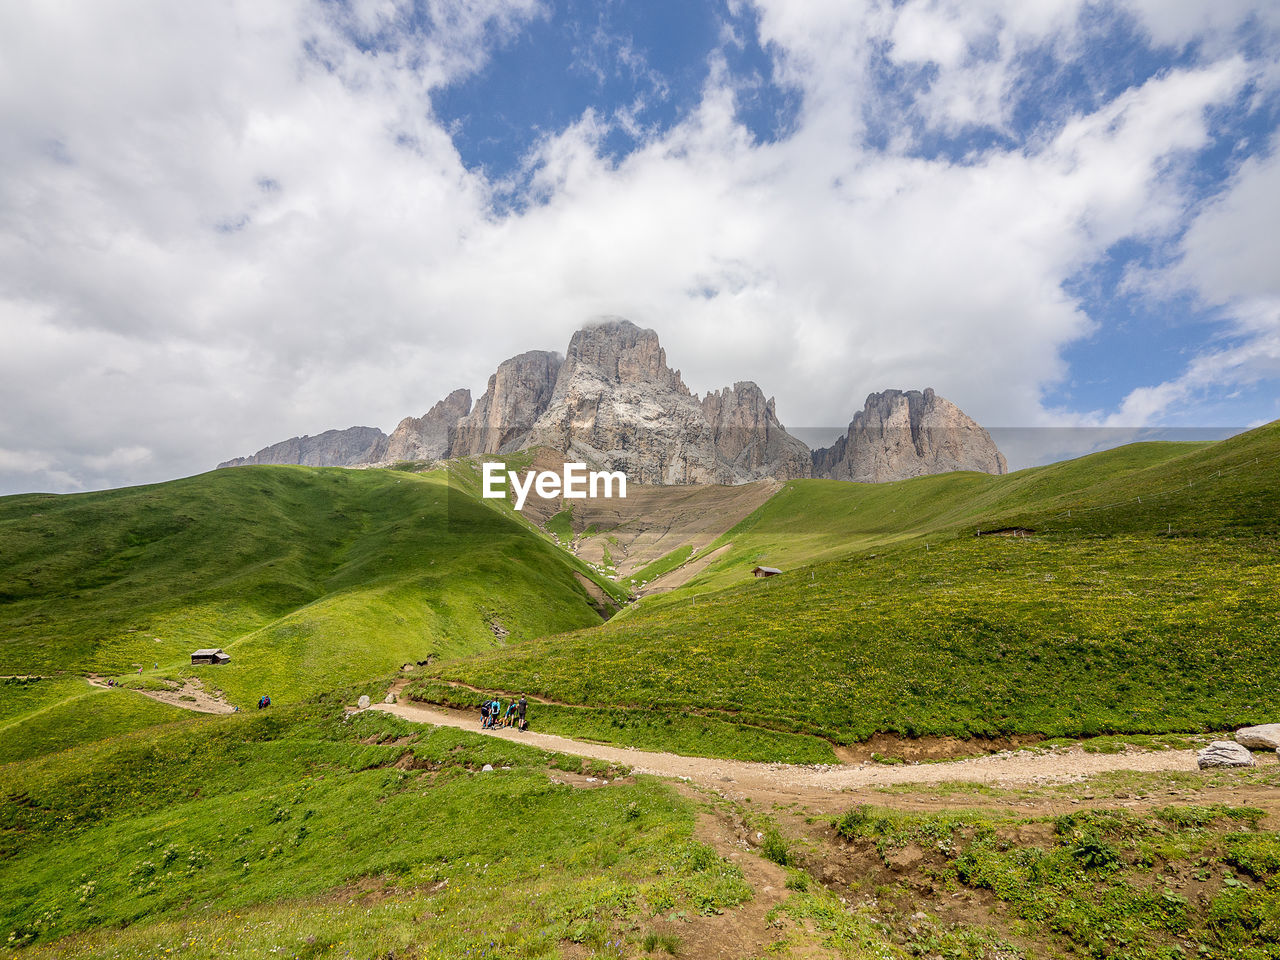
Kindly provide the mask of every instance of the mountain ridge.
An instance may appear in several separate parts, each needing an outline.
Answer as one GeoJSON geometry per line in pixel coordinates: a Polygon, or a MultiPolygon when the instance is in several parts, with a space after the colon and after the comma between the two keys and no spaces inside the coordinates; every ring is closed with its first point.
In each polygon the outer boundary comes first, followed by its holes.
{"type": "Polygon", "coordinates": [[[775,402],[753,381],[740,381],[700,397],[684,384],[679,369],[671,369],[656,332],[619,317],[608,317],[575,331],[564,355],[535,349],[502,361],[473,407],[469,389],[457,388],[421,417],[405,417],[389,436],[376,428],[356,427],[282,441],[249,456],[219,463],[219,468],[266,463],[335,466],[368,466],[407,460],[440,460],[508,453],[542,445],[571,458],[626,472],[636,482],[666,485],[743,483],[763,479],[827,478],[860,482],[882,482],[956,470],[1007,473],[1007,463],[985,429],[931,389],[872,393],[834,446],[813,450],[786,430],[777,416],[775,402]]]}

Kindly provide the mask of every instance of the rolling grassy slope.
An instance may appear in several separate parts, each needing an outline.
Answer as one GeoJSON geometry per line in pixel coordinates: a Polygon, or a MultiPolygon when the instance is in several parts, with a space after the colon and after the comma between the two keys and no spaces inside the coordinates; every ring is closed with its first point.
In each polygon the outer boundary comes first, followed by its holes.
{"type": "Polygon", "coordinates": [[[0,764],[46,755],[70,747],[158,724],[187,719],[188,712],[177,707],[163,704],[132,692],[94,687],[81,678],[65,677],[34,680],[0,680],[0,764]]]}
{"type": "Polygon", "coordinates": [[[562,941],[603,952],[608,941],[666,911],[711,912],[731,907],[751,896],[740,872],[692,838],[697,810],[652,778],[586,791],[548,779],[554,768],[578,771],[582,761],[452,730],[416,726],[375,711],[345,719],[339,696],[271,711],[200,719],[89,744],[49,757],[0,766],[0,929],[10,949],[34,946],[40,956],[447,956],[555,956],[562,941]]]}
{"type": "Polygon", "coordinates": [[[72,496],[27,495],[0,499],[0,671],[6,674],[121,673],[195,674],[243,707],[266,691],[279,703],[294,700],[356,680],[387,674],[407,661],[455,656],[493,647],[503,629],[514,641],[600,622],[575,574],[591,571],[521,522],[449,485],[443,474],[256,466],[220,471],[159,485],[72,496]],[[202,646],[224,647],[233,656],[230,666],[191,668],[189,651],[202,646]]]}
{"type": "Polygon", "coordinates": [[[1276,423],[1212,446],[1142,445],[1001,478],[957,474],[876,487],[796,481],[723,538],[734,543],[728,558],[682,590],[647,600],[601,627],[528,643],[441,667],[438,676],[484,688],[521,689],[561,702],[604,708],[645,707],[673,714],[697,711],[721,719],[848,742],[881,730],[909,735],[1046,734],[1189,731],[1273,720],[1280,665],[1274,655],[1280,596],[1280,427],[1276,423]],[[742,582],[750,563],[835,556],[768,581],[742,582]],[[973,537],[973,530],[1018,524],[1040,531],[1030,538],[973,537]]]}
{"type": "MultiPolygon", "coordinates": [[[[1165,478],[1165,467],[1205,449],[1205,444],[1177,443],[1142,443],[1000,477],[970,472],[939,475],[886,484],[856,484],[826,480],[791,481],[768,502],[701,551],[703,555],[729,543],[730,549],[685,587],[711,590],[742,582],[744,571],[759,563],[787,569],[870,550],[970,534],[980,528],[1027,523],[1036,510],[1034,522],[1040,523],[1044,514],[1126,498],[1128,488],[1159,490],[1175,482],[1165,478]]],[[[645,605],[663,602],[649,599],[645,605]]]]}

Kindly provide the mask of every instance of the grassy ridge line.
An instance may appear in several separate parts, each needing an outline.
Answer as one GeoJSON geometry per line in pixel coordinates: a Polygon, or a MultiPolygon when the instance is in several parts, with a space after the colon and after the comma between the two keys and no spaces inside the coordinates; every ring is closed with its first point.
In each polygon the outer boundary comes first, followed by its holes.
{"type": "Polygon", "coordinates": [[[81,678],[47,678],[31,685],[34,698],[15,697],[8,684],[0,687],[0,703],[4,703],[7,716],[0,728],[0,764],[26,760],[157,725],[187,720],[192,714],[178,707],[161,703],[136,693],[91,687],[81,678]],[[33,700],[36,705],[22,704],[21,700],[33,700]]]}
{"type": "MultiPolygon", "coordinates": [[[[1280,681],[1269,625],[1280,618],[1280,479],[1265,463],[1280,451],[1280,429],[1274,425],[1186,454],[1176,444],[1117,451],[1030,474],[997,499],[1010,516],[1029,518],[1055,513],[1064,496],[1110,502],[1118,489],[1142,489],[1236,463],[1246,467],[1218,478],[1210,506],[1192,486],[1158,504],[1160,518],[1176,517],[1175,536],[1125,533],[1152,528],[1154,506],[1134,502],[1091,528],[1053,531],[1023,541],[931,532],[936,548],[926,552],[906,543],[759,581],[697,595],[697,585],[644,601],[599,629],[550,638],[443,668],[439,676],[477,686],[527,690],[560,702],[597,706],[627,704],[670,712],[694,708],[734,713],[747,723],[844,742],[878,731],[962,736],[1031,733],[1065,736],[1200,731],[1274,719],[1271,693],[1280,681]],[[1081,488],[1081,479],[1092,472],[1099,489],[1081,488]]],[[[996,516],[991,491],[1020,479],[955,475],[862,489],[845,484],[845,513],[829,509],[836,485],[813,481],[790,484],[733,532],[735,546],[785,548],[796,538],[849,554],[869,538],[901,536],[889,526],[894,510],[930,494],[933,523],[967,513],[996,516]],[[938,503],[938,492],[946,489],[987,495],[938,503]]]]}
{"type": "Polygon", "coordinates": [[[459,655],[494,646],[499,625],[515,640],[600,621],[574,571],[590,576],[590,570],[520,522],[448,485],[443,473],[421,476],[399,472],[254,466],[220,471],[165,484],[73,496],[38,495],[0,498],[0,537],[7,547],[0,565],[0,653],[6,673],[96,672],[106,676],[155,667],[157,676],[199,676],[242,706],[269,692],[276,701],[299,699],[362,677],[387,674],[408,660],[459,655]],[[201,646],[220,646],[234,652],[230,666],[191,668],[189,652],[201,646]]]}
{"type": "MultiPolygon", "coordinates": [[[[788,569],[843,556],[858,550],[881,550],[971,535],[979,527],[994,528],[1029,521],[1028,509],[1065,510],[1073,503],[1089,504],[1099,482],[1144,485],[1156,482],[1146,473],[1207,448],[1209,444],[1163,442],[1135,444],[1070,461],[999,476],[970,472],[959,472],[881,484],[856,484],[827,480],[790,480],[772,499],[696,554],[699,558],[732,543],[732,549],[684,586],[683,590],[716,590],[740,581],[745,569],[763,563],[788,569]]],[[[645,604],[663,604],[671,597],[646,598],[645,604]]]]}
{"type": "Polygon", "coordinates": [[[230,950],[261,954],[287,943],[290,954],[372,955],[369,951],[455,958],[497,948],[509,956],[532,956],[554,951],[562,940],[602,950],[622,922],[670,911],[713,912],[749,897],[740,873],[693,839],[694,807],[651,778],[587,792],[548,780],[548,767],[581,770],[582,761],[452,730],[425,728],[373,711],[345,720],[337,700],[321,704],[181,724],[0,768],[0,926],[11,947],[39,944],[34,955],[79,956],[123,948],[147,955],[221,955],[230,950]],[[340,905],[376,889],[407,905],[371,923],[366,908],[344,912],[340,905]],[[253,924],[230,923],[264,906],[253,924]],[[70,941],[52,942],[76,931],[98,931],[70,941]],[[228,926],[236,928],[234,943],[224,943],[228,926]]]}
{"type": "Polygon", "coordinates": [[[1279,673],[1270,626],[1280,615],[1276,545],[1138,540],[1061,542],[968,538],[931,551],[827,563],[812,568],[813,580],[795,574],[641,612],[593,630],[540,640],[440,668],[440,677],[485,688],[520,689],[561,702],[606,708],[616,703],[673,713],[693,709],[722,711],[750,724],[847,743],[881,731],[908,735],[992,736],[1035,733],[1058,736],[1212,730],[1269,720],[1279,673]]]}

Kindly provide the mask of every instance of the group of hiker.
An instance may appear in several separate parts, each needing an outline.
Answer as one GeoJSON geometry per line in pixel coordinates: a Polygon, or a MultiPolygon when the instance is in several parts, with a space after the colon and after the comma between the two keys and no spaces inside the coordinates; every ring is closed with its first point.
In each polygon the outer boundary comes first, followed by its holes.
{"type": "Polygon", "coordinates": [[[481,706],[482,728],[486,729],[502,727],[513,727],[522,731],[527,730],[528,726],[526,717],[527,703],[525,696],[521,695],[518,700],[511,701],[504,711],[502,701],[497,698],[484,702],[481,706]]]}

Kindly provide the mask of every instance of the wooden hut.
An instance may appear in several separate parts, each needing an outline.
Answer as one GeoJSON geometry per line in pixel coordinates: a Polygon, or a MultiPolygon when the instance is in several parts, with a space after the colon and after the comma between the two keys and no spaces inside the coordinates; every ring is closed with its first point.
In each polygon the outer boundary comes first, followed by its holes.
{"type": "Polygon", "coordinates": [[[206,649],[199,649],[191,654],[191,662],[193,665],[198,664],[224,664],[230,662],[230,657],[221,649],[208,648],[206,649]]]}
{"type": "Polygon", "coordinates": [[[757,578],[765,578],[775,576],[783,572],[777,568],[761,566],[756,566],[752,571],[753,576],[757,578]]]}

